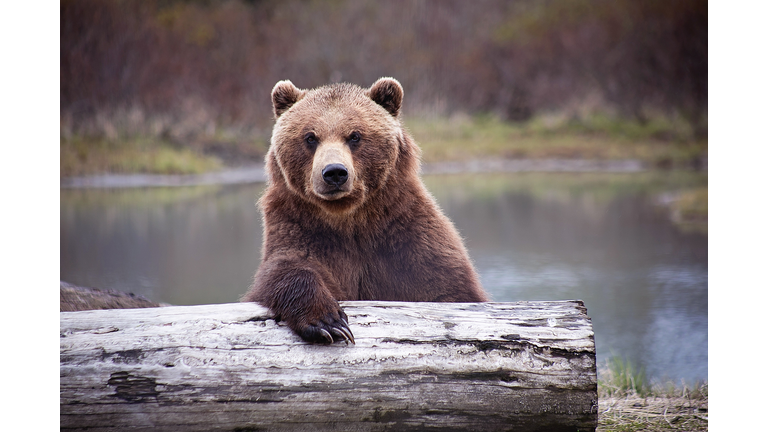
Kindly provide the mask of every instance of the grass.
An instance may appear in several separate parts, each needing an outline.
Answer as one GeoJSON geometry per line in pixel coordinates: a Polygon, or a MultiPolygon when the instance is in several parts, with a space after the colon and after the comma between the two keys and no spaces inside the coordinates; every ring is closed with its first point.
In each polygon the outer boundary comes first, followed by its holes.
{"type": "MultiPolygon", "coordinates": [[[[404,119],[405,126],[414,136],[422,149],[424,162],[458,161],[501,158],[515,159],[638,159],[658,168],[688,168],[701,162],[707,156],[707,140],[696,140],[690,127],[682,121],[661,117],[654,118],[642,123],[606,115],[594,114],[578,118],[559,114],[544,114],[523,123],[504,122],[491,115],[440,117],[412,117],[404,119]]],[[[225,166],[244,162],[251,163],[262,160],[268,145],[267,131],[246,132],[219,127],[190,131],[175,131],[173,123],[153,129],[148,119],[139,125],[132,125],[130,113],[123,113],[106,123],[101,139],[73,135],[69,126],[60,141],[60,169],[62,177],[103,173],[136,173],[191,174],[220,169],[225,166]]]]}
{"type": "Polygon", "coordinates": [[[224,165],[218,158],[205,155],[190,148],[175,146],[165,141],[148,138],[138,138],[119,140],[78,138],[60,140],[60,173],[61,177],[106,173],[148,173],[171,174],[194,174],[221,169],[224,165]]]}
{"type": "Polygon", "coordinates": [[[613,356],[608,360],[606,369],[601,373],[607,377],[602,381],[602,388],[606,395],[633,393],[642,396],[646,396],[650,390],[650,386],[644,368],[638,368],[630,361],[618,356],[613,356]]]}
{"type": "Polygon", "coordinates": [[[708,387],[706,383],[698,383],[690,386],[683,384],[679,386],[671,382],[659,383],[651,383],[642,368],[636,367],[631,361],[618,357],[613,357],[599,370],[598,391],[599,407],[597,432],[662,431],[676,430],[689,431],[708,431],[708,387]]]}
{"type": "Polygon", "coordinates": [[[639,159],[655,167],[672,168],[693,166],[707,154],[707,140],[694,140],[691,128],[681,121],[675,121],[661,117],[643,123],[602,115],[592,115],[579,120],[555,114],[538,116],[525,123],[508,123],[491,116],[456,116],[452,118],[408,118],[404,122],[422,148],[424,162],[455,161],[471,159],[494,158],[567,159],[639,159]]]}

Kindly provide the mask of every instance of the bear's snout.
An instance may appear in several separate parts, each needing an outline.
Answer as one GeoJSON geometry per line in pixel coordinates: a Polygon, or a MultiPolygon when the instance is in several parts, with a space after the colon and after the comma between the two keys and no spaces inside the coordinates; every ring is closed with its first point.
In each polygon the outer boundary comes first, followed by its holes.
{"type": "Polygon", "coordinates": [[[348,172],[346,168],[343,164],[335,163],[326,166],[322,171],[322,175],[323,179],[327,184],[332,186],[339,187],[348,181],[348,172]]]}
{"type": "Polygon", "coordinates": [[[314,156],[311,178],[311,186],[313,195],[325,201],[337,201],[350,195],[353,191],[356,180],[354,162],[350,151],[343,141],[330,140],[321,144],[317,149],[314,156]]]}

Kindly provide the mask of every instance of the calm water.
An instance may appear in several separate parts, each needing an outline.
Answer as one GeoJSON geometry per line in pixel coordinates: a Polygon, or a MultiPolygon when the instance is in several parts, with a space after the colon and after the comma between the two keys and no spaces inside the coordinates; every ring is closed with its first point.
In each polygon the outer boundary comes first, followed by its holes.
{"type": "MultiPolygon", "coordinates": [[[[645,367],[651,377],[688,381],[708,379],[708,255],[706,234],[683,231],[671,223],[665,210],[654,203],[660,194],[707,184],[707,175],[686,173],[628,174],[526,174],[427,176],[426,183],[462,234],[486,288],[495,301],[583,299],[593,320],[599,362],[613,355],[621,355],[645,367]]],[[[261,218],[254,204],[264,185],[243,185],[119,190],[61,190],[61,279],[78,285],[130,291],[158,301],[181,305],[234,302],[246,291],[260,259],[261,218]]]]}

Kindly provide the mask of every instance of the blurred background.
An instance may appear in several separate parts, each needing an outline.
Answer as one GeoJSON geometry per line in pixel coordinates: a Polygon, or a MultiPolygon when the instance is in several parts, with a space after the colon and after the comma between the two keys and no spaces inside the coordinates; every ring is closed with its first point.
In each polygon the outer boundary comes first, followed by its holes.
{"type": "MultiPolygon", "coordinates": [[[[261,161],[271,126],[270,90],[277,81],[288,78],[301,88],[311,88],[331,82],[345,81],[368,87],[381,76],[395,76],[406,89],[405,117],[492,116],[493,122],[480,127],[498,127],[497,121],[534,122],[540,129],[590,131],[644,141],[641,149],[601,149],[585,144],[552,148],[549,153],[518,148],[492,151],[508,156],[607,157],[641,157],[658,166],[699,164],[706,153],[707,117],[707,2],[698,0],[596,0],[370,1],[131,1],[65,0],[61,2],[61,96],[62,175],[110,171],[195,172],[216,166],[209,154],[227,162],[261,161]],[[152,165],[129,151],[149,147],[161,157],[172,150],[183,155],[186,161],[152,165]],[[120,147],[123,163],[104,154],[108,144],[120,147]]],[[[425,161],[440,157],[427,150],[425,161]]],[[[425,126],[420,123],[410,126],[420,131],[425,126]]]]}
{"type": "Polygon", "coordinates": [[[707,128],[708,124],[708,2],[695,0],[663,1],[656,0],[306,1],[120,1],[62,0],[60,63],[61,280],[78,285],[137,293],[159,302],[190,304],[234,302],[247,290],[261,255],[261,219],[254,204],[265,185],[261,182],[173,187],[64,188],[72,177],[130,174],[195,175],[261,166],[272,127],[270,92],[277,80],[289,79],[302,89],[343,81],[366,87],[382,76],[396,77],[404,87],[403,123],[423,149],[425,182],[462,234],[484,284],[495,301],[583,299],[593,320],[599,361],[634,372],[637,383],[649,378],[691,383],[708,380],[707,128]]]}

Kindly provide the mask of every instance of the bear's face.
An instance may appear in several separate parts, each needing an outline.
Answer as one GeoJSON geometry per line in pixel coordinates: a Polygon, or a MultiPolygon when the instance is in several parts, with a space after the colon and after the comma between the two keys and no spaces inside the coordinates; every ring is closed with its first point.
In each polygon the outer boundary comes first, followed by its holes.
{"type": "Polygon", "coordinates": [[[273,131],[269,156],[274,158],[289,189],[303,198],[331,213],[348,213],[366,201],[370,194],[378,190],[386,183],[396,164],[401,150],[406,145],[398,117],[403,95],[402,88],[396,80],[382,77],[369,90],[348,84],[337,84],[310,90],[297,89],[290,81],[279,81],[272,91],[273,107],[277,121],[273,131]]]}

